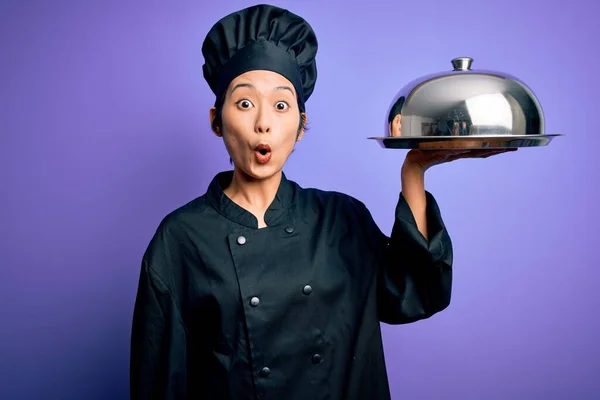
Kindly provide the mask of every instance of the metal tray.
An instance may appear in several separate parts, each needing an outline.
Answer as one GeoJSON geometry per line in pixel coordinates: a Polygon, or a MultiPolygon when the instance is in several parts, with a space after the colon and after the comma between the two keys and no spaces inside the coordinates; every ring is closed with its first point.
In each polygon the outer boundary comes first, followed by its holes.
{"type": "Polygon", "coordinates": [[[371,137],[367,139],[375,140],[379,143],[381,147],[391,149],[414,149],[429,150],[484,149],[499,149],[529,147],[538,147],[548,145],[553,138],[559,136],[564,136],[561,134],[555,134],[539,135],[527,134],[529,135],[481,136],[438,136],[416,137],[371,137]]]}

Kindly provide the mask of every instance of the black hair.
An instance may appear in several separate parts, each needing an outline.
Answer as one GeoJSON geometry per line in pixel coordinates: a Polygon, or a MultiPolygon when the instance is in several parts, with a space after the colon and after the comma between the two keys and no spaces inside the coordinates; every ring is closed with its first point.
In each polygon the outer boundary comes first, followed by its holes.
{"type": "Polygon", "coordinates": [[[405,97],[403,96],[396,101],[390,111],[388,118],[388,123],[392,122],[396,115],[401,114],[401,110],[403,106],[405,101],[405,97]]]}

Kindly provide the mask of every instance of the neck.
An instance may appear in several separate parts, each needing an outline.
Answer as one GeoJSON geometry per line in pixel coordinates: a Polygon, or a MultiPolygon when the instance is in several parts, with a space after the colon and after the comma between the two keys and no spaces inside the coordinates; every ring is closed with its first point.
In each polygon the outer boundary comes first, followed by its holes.
{"type": "Polygon", "coordinates": [[[264,179],[256,179],[251,177],[237,169],[234,169],[232,180],[230,184],[224,191],[227,196],[233,201],[242,207],[255,212],[265,212],[273,201],[279,188],[282,177],[282,172],[280,171],[268,178],[264,179]]]}

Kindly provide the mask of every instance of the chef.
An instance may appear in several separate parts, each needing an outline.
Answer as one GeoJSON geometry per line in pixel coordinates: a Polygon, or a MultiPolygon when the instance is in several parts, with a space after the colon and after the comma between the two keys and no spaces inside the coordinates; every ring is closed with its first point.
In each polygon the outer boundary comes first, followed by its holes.
{"type": "Polygon", "coordinates": [[[401,170],[401,186],[390,238],[380,231],[364,203],[346,194],[301,187],[282,173],[287,159],[304,134],[307,117],[306,104],[315,88],[317,41],[313,28],[299,16],[275,6],[256,5],[225,16],[212,27],[203,44],[204,76],[216,99],[209,118],[213,132],[223,141],[233,163],[233,170],[217,173],[204,194],[168,214],[159,225],[143,257],[133,317],[130,363],[131,399],[311,399],[390,399],[390,395],[379,323],[402,324],[427,319],[450,305],[452,278],[452,244],[434,197],[424,189],[424,173],[430,166],[472,154],[445,152],[409,152],[401,170]]]}

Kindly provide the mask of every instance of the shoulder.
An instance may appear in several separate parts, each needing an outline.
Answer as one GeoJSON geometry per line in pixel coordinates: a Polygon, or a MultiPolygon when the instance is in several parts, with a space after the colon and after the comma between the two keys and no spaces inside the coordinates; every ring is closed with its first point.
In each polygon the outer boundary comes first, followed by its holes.
{"type": "Polygon", "coordinates": [[[143,255],[143,259],[146,264],[157,273],[162,275],[164,267],[178,263],[176,258],[184,256],[188,244],[191,230],[198,226],[201,222],[203,215],[208,209],[208,202],[206,196],[202,195],[189,202],[178,207],[169,212],[159,220],[143,255]]]}
{"type": "Polygon", "coordinates": [[[209,208],[208,200],[205,194],[192,200],[191,201],[176,208],[164,215],[158,223],[154,236],[168,241],[180,239],[182,236],[186,235],[186,231],[193,225],[197,225],[197,221],[202,218],[203,215],[209,208]]]}
{"type": "Polygon", "coordinates": [[[372,214],[363,201],[349,194],[336,191],[331,191],[312,188],[302,189],[300,198],[303,198],[301,208],[306,209],[312,214],[316,209],[321,219],[335,225],[340,231],[351,232],[364,238],[364,243],[371,243],[379,249],[381,243],[385,243],[386,237],[381,231],[373,218],[372,214]]]}
{"type": "Polygon", "coordinates": [[[334,211],[337,213],[351,217],[366,216],[369,212],[364,203],[356,197],[342,192],[330,190],[326,190],[315,188],[300,188],[299,192],[298,200],[303,203],[312,205],[328,211],[334,211]]]}
{"type": "Polygon", "coordinates": [[[164,216],[158,225],[157,232],[172,235],[182,234],[188,228],[191,223],[195,224],[197,220],[202,218],[202,217],[210,208],[208,200],[206,195],[202,195],[176,208],[164,216]]]}

